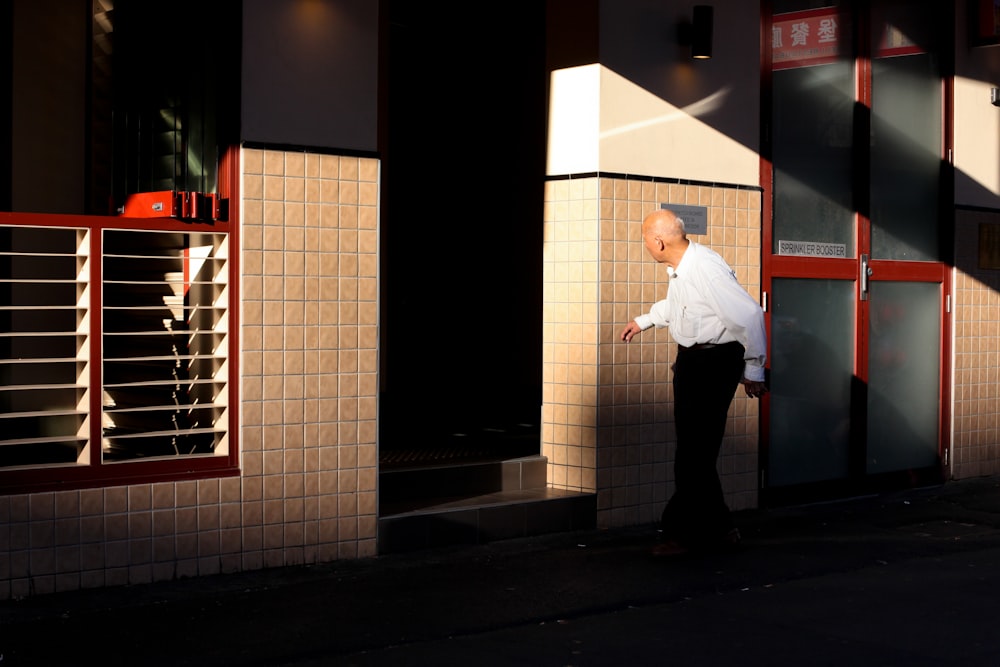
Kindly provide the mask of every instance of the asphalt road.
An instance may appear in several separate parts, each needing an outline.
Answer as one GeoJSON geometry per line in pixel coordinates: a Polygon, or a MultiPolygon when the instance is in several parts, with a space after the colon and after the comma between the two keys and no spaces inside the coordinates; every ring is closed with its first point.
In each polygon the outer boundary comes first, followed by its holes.
{"type": "Polygon", "coordinates": [[[45,596],[0,604],[0,665],[134,664],[139,665],[479,665],[838,665],[1000,665],[1000,638],[995,619],[1000,592],[1000,482],[991,478],[823,505],[738,513],[745,540],[741,551],[663,562],[648,555],[656,533],[649,527],[565,534],[354,561],[45,596]]]}

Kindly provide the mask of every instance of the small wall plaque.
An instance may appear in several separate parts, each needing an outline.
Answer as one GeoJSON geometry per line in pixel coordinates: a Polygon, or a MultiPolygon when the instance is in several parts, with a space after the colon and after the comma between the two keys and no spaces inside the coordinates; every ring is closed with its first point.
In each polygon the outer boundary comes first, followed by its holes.
{"type": "Polygon", "coordinates": [[[707,234],[707,218],[708,212],[706,206],[699,206],[683,205],[667,203],[661,203],[661,209],[668,209],[676,214],[684,223],[686,233],[691,234],[703,235],[707,234]]]}
{"type": "Polygon", "coordinates": [[[981,223],[979,226],[979,251],[978,256],[980,269],[991,270],[1000,269],[1000,225],[989,223],[981,223]]]}

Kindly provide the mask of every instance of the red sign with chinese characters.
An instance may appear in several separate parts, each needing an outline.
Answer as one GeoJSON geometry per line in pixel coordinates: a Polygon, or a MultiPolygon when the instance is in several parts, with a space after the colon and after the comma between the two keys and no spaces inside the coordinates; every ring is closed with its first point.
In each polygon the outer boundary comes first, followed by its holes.
{"type": "Polygon", "coordinates": [[[835,61],[840,54],[840,17],[835,7],[822,9],[776,15],[772,25],[772,55],[773,69],[781,69],[829,63],[835,61]]]}
{"type": "MultiPolygon", "coordinates": [[[[776,15],[772,24],[772,67],[776,70],[830,63],[841,57],[850,56],[850,34],[844,34],[850,28],[841,25],[845,16],[836,8],[829,7],[819,9],[776,15]]],[[[886,21],[882,27],[875,56],[881,58],[921,53],[926,50],[899,28],[886,21]]]]}

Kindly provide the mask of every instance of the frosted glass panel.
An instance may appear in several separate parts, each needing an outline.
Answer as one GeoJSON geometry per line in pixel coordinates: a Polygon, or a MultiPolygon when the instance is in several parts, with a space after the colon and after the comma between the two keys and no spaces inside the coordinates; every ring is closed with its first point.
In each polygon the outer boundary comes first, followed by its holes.
{"type": "Polygon", "coordinates": [[[839,280],[774,279],[772,289],[772,341],[770,419],[771,428],[768,479],[770,485],[777,486],[843,478],[847,476],[850,423],[850,394],[853,369],[854,315],[855,282],[839,280]]]}
{"type": "Polygon", "coordinates": [[[939,184],[941,165],[941,83],[933,56],[926,54],[876,59],[873,66],[873,125],[871,155],[872,258],[919,261],[936,261],[940,259],[938,250],[939,184]]]}
{"type": "Polygon", "coordinates": [[[817,66],[774,71],[774,253],[782,254],[781,241],[817,242],[843,245],[847,257],[854,256],[854,213],[852,203],[852,167],[854,96],[853,66],[845,61],[817,66]]]}
{"type": "Polygon", "coordinates": [[[940,326],[940,285],[932,283],[873,282],[871,288],[869,367],[867,467],[869,474],[928,467],[937,464],[938,438],[940,326]]]}

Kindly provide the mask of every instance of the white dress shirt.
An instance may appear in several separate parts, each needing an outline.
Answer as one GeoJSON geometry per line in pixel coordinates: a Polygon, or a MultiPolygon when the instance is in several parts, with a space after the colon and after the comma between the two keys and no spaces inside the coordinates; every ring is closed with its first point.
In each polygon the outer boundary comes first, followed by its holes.
{"type": "Polygon", "coordinates": [[[721,344],[738,341],[745,349],[745,379],[759,382],[765,379],[764,367],[766,360],[766,335],[763,312],[760,306],[738,282],[733,271],[719,254],[705,246],[692,241],[684,253],[677,267],[667,267],[670,279],[666,298],[654,304],[649,313],[636,317],[635,321],[641,329],[669,327],[672,338],[681,346],[688,347],[697,344],[721,344]]]}

